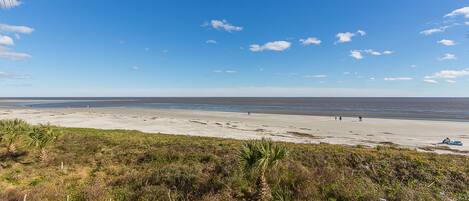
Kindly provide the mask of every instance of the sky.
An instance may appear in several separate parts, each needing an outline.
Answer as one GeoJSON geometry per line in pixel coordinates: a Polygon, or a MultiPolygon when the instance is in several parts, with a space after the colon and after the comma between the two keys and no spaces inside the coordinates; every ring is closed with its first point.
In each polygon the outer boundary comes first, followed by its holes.
{"type": "Polygon", "coordinates": [[[305,97],[330,96],[349,97],[397,97],[401,96],[448,97],[469,97],[469,0],[294,0],[290,1],[272,0],[202,0],[198,1],[166,0],[141,0],[137,1],[93,0],[68,1],[58,0],[0,0],[0,97],[39,97],[62,96],[74,97],[133,96],[260,96],[305,97]]]}

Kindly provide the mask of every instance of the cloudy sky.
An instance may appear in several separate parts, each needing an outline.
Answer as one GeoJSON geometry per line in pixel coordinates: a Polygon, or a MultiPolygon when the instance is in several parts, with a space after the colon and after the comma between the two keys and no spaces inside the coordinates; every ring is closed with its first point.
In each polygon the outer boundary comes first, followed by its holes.
{"type": "Polygon", "coordinates": [[[469,0],[364,0],[360,1],[340,0],[319,1],[225,0],[185,1],[175,0],[142,0],[138,1],[88,0],[73,1],[53,0],[42,1],[32,0],[0,0],[0,96],[469,96],[469,0]]]}

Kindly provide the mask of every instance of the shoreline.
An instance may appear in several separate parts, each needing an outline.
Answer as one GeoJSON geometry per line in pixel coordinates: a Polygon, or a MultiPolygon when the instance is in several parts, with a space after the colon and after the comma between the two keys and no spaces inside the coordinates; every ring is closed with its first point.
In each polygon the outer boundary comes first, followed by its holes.
{"type": "Polygon", "coordinates": [[[437,153],[452,153],[469,155],[469,138],[469,124],[465,122],[397,119],[367,118],[362,123],[356,118],[345,117],[342,121],[334,120],[334,117],[303,115],[252,113],[226,112],[193,110],[167,109],[109,108],[59,108],[49,109],[27,108],[0,108],[0,119],[17,118],[23,119],[33,124],[46,123],[67,127],[80,127],[89,128],[138,130],[143,132],[226,138],[243,140],[252,139],[269,138],[273,140],[297,143],[323,143],[353,145],[363,145],[372,147],[385,144],[426,151],[430,150],[437,153]],[[440,150],[437,143],[446,137],[462,141],[465,146],[449,146],[450,150],[440,150]]]}
{"type": "MultiPolygon", "coordinates": [[[[400,120],[418,120],[427,121],[450,122],[454,122],[469,123],[469,119],[455,118],[436,118],[414,117],[405,117],[389,115],[372,115],[364,113],[358,113],[356,114],[348,114],[336,115],[337,117],[341,116],[345,118],[358,118],[358,116],[362,116],[365,119],[377,119],[400,120]]],[[[141,107],[127,107],[129,106],[117,107],[111,106],[109,107],[91,107],[91,109],[127,109],[134,110],[132,109],[151,110],[170,110],[178,111],[176,110],[189,111],[214,112],[242,113],[246,113],[249,111],[234,111],[212,110],[196,109],[198,108],[190,109],[171,108],[141,107]]],[[[260,114],[283,115],[297,115],[302,116],[325,117],[334,118],[334,114],[326,112],[320,113],[319,111],[318,113],[291,111],[287,111],[283,112],[279,111],[250,111],[251,114],[260,114]]],[[[70,107],[66,108],[60,107],[39,107],[11,105],[0,105],[0,109],[26,109],[49,110],[71,109],[84,110],[89,110],[85,107],[70,107]]]]}

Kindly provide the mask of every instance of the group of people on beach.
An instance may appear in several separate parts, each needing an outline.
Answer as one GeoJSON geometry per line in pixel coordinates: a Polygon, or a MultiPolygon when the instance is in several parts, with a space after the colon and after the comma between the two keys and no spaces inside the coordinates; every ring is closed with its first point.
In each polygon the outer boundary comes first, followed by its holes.
{"type": "MultiPolygon", "coordinates": [[[[343,121],[342,120],[342,116],[335,116],[335,120],[343,121]]],[[[358,116],[358,120],[361,122],[363,119],[363,117],[362,116],[358,116]]]]}

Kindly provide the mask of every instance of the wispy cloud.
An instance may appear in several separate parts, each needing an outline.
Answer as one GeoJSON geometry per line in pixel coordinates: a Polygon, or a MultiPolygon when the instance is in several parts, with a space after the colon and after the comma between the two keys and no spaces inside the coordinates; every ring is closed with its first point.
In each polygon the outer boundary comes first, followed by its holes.
{"type": "Polygon", "coordinates": [[[431,35],[435,33],[439,33],[447,31],[445,30],[451,27],[449,26],[440,26],[442,27],[428,29],[426,30],[421,31],[420,34],[426,35],[428,35],[426,36],[431,35]]]}
{"type": "Polygon", "coordinates": [[[238,72],[234,70],[215,70],[212,72],[217,73],[222,73],[233,74],[238,72]]]}
{"type": "Polygon", "coordinates": [[[458,58],[454,55],[455,54],[447,53],[442,56],[437,59],[441,61],[448,60],[455,60],[458,58]]]}
{"type": "Polygon", "coordinates": [[[327,78],[328,76],[323,74],[319,74],[317,75],[308,75],[302,76],[305,78],[327,78]]]}
{"type": "Polygon", "coordinates": [[[315,37],[309,37],[305,39],[301,39],[298,41],[300,41],[302,45],[306,46],[311,45],[320,45],[322,41],[318,39],[315,37]]]}
{"type": "Polygon", "coordinates": [[[8,9],[16,7],[20,5],[21,5],[21,1],[19,0],[0,0],[0,8],[4,9],[8,9]]]}
{"type": "Polygon", "coordinates": [[[23,60],[31,58],[31,55],[30,55],[26,53],[15,52],[8,49],[9,48],[1,47],[0,45],[0,58],[3,58],[16,61],[23,60]]]}
{"type": "Polygon", "coordinates": [[[411,77],[388,77],[383,79],[386,81],[409,81],[414,79],[411,77]]]}
{"type": "Polygon", "coordinates": [[[215,29],[219,30],[223,30],[229,32],[238,31],[242,31],[243,29],[243,27],[233,25],[227,22],[229,21],[225,20],[212,20],[209,22],[207,22],[202,25],[205,26],[209,26],[215,29]]]}
{"type": "MultiPolygon", "coordinates": [[[[25,53],[16,52],[2,46],[12,46],[15,44],[13,38],[7,35],[12,35],[16,37],[16,40],[20,38],[19,34],[28,34],[33,33],[34,29],[24,26],[20,26],[4,24],[0,24],[0,58],[3,58],[11,60],[23,60],[27,59],[31,57],[29,54],[25,53]]],[[[14,2],[15,1],[10,1],[10,3],[14,2]]]]}
{"type": "Polygon", "coordinates": [[[0,79],[30,79],[30,76],[28,75],[23,75],[11,73],[4,72],[0,72],[0,79]]]}
{"type": "Polygon", "coordinates": [[[351,42],[353,37],[358,36],[356,35],[362,36],[366,35],[366,32],[362,30],[359,30],[354,33],[350,32],[345,32],[337,33],[335,37],[339,39],[334,43],[342,43],[351,42]]]}
{"type": "Polygon", "coordinates": [[[456,43],[452,40],[447,39],[443,39],[439,41],[437,41],[437,43],[447,46],[454,46],[455,44],[456,43]]]}
{"type": "Polygon", "coordinates": [[[445,15],[444,17],[454,17],[462,15],[463,16],[466,18],[469,18],[469,6],[467,7],[465,7],[457,9],[445,15]]]}
{"type": "Polygon", "coordinates": [[[437,81],[433,79],[424,79],[423,81],[427,83],[434,84],[438,84],[438,81],[437,81]]]}
{"type": "Polygon", "coordinates": [[[469,69],[465,69],[461,70],[444,70],[434,73],[433,75],[425,76],[425,79],[452,79],[460,77],[469,76],[469,69]]]}
{"type": "Polygon", "coordinates": [[[135,65],[130,68],[133,70],[139,70],[140,68],[141,67],[135,65]]]}
{"type": "Polygon", "coordinates": [[[364,52],[371,55],[378,56],[384,55],[388,55],[393,53],[393,51],[387,50],[381,52],[373,50],[374,49],[367,49],[362,51],[364,52]]]}
{"type": "Polygon", "coordinates": [[[358,60],[363,59],[363,56],[361,51],[357,50],[351,50],[350,52],[350,56],[358,60]]]}
{"type": "Polygon", "coordinates": [[[351,50],[350,52],[350,56],[358,60],[362,59],[364,58],[363,54],[367,54],[372,56],[376,56],[389,55],[394,53],[393,51],[387,50],[380,52],[381,51],[376,51],[372,49],[367,49],[365,50],[351,50]]]}
{"type": "Polygon", "coordinates": [[[458,81],[452,80],[446,80],[446,82],[452,84],[457,82],[458,81]]]}
{"type": "Polygon", "coordinates": [[[272,41],[274,42],[270,42],[266,43],[263,45],[254,44],[250,45],[250,51],[255,52],[260,52],[268,50],[271,51],[283,51],[291,47],[291,43],[287,41],[272,41]]]}
{"type": "Polygon", "coordinates": [[[0,45],[10,45],[8,46],[14,45],[14,42],[12,38],[8,36],[2,35],[0,33],[0,45]]]}
{"type": "Polygon", "coordinates": [[[24,34],[31,34],[34,30],[33,28],[26,26],[20,26],[4,24],[0,24],[0,32],[24,34]]]}
{"type": "Polygon", "coordinates": [[[209,44],[217,44],[217,41],[210,39],[211,40],[207,40],[206,43],[209,44]]]}

